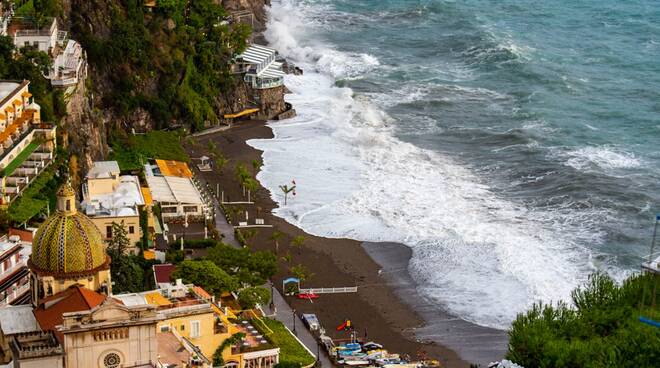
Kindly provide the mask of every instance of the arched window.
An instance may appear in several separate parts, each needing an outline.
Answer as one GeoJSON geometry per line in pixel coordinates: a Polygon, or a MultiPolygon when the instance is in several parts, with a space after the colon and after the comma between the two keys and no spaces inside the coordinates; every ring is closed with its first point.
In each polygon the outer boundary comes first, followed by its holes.
{"type": "Polygon", "coordinates": [[[71,209],[71,205],[70,200],[67,200],[66,203],[66,211],[70,211],[71,209]]]}

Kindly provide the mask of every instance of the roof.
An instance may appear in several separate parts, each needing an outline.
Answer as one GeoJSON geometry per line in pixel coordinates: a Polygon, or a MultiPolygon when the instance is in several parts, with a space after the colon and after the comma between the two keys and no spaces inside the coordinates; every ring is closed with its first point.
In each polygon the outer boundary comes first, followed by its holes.
{"type": "Polygon", "coordinates": [[[34,315],[41,329],[45,331],[54,331],[59,340],[62,341],[62,334],[55,330],[55,327],[62,324],[64,313],[87,311],[101,304],[107,297],[78,285],[74,285],[63,291],[42,300],[34,310],[34,315]]]}
{"type": "Polygon", "coordinates": [[[173,176],[145,176],[154,201],[162,203],[176,203],[201,204],[203,203],[201,195],[190,178],[177,177],[173,176]]]}
{"type": "Polygon", "coordinates": [[[156,283],[171,283],[171,274],[175,271],[176,266],[172,264],[160,264],[156,265],[153,265],[154,275],[156,283]]]}
{"type": "Polygon", "coordinates": [[[169,160],[155,159],[156,163],[160,171],[163,176],[172,176],[184,178],[192,178],[192,173],[186,162],[169,160]]]}
{"type": "Polygon", "coordinates": [[[150,191],[148,187],[141,187],[142,197],[143,195],[144,203],[147,205],[152,205],[153,203],[153,199],[150,191]]]}
{"type": "Polygon", "coordinates": [[[87,174],[87,178],[109,178],[112,174],[117,175],[121,172],[117,161],[96,161],[91,168],[87,174]]]}
{"type": "Polygon", "coordinates": [[[112,192],[97,194],[90,194],[84,204],[85,213],[90,216],[139,216],[137,207],[145,204],[140,185],[139,180],[136,176],[124,175],[119,178],[119,183],[112,192]]]}
{"type": "Polygon", "coordinates": [[[13,334],[37,331],[40,329],[36,319],[33,313],[32,305],[19,305],[17,306],[7,306],[0,309],[0,329],[5,336],[13,334]]]}
{"type": "Polygon", "coordinates": [[[156,334],[158,350],[159,362],[162,364],[171,364],[175,366],[183,366],[189,363],[191,355],[172,332],[160,332],[156,334]]]}
{"type": "Polygon", "coordinates": [[[0,105],[4,104],[15,94],[24,86],[25,82],[30,83],[26,81],[22,82],[12,81],[0,81],[0,105]]]}
{"type": "Polygon", "coordinates": [[[68,213],[58,210],[51,215],[39,228],[34,238],[32,253],[30,260],[32,266],[38,270],[48,273],[59,274],[76,274],[89,273],[107,265],[108,258],[105,252],[105,246],[103,237],[99,230],[89,218],[80,212],[68,213]]]}

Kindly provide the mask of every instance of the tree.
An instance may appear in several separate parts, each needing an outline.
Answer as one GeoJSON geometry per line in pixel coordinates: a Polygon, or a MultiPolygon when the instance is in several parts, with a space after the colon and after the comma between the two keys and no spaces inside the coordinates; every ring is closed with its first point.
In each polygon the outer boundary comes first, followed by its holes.
{"type": "Polygon", "coordinates": [[[118,258],[126,253],[126,249],[130,246],[130,242],[127,236],[127,231],[125,227],[123,220],[121,223],[113,222],[111,226],[112,227],[111,234],[112,235],[110,241],[108,242],[107,253],[113,258],[118,258]]]}
{"type": "Polygon", "coordinates": [[[301,252],[302,247],[305,241],[305,237],[303,235],[299,235],[299,236],[294,237],[291,242],[290,245],[298,250],[299,255],[301,252]]]}
{"type": "Polygon", "coordinates": [[[238,301],[243,309],[253,309],[257,304],[261,305],[265,305],[269,301],[271,296],[269,290],[261,287],[249,287],[240,291],[238,297],[238,301]]]}
{"type": "Polygon", "coordinates": [[[207,258],[230,275],[235,277],[241,284],[256,286],[262,285],[277,272],[277,258],[270,252],[264,252],[262,251],[252,252],[247,248],[235,248],[221,243],[212,248],[209,248],[207,258]]]}
{"type": "Polygon", "coordinates": [[[585,285],[574,290],[572,294],[572,305],[561,303],[554,305],[536,303],[529,311],[519,314],[509,330],[509,350],[506,358],[527,367],[655,367],[660,356],[660,329],[641,323],[638,319],[640,315],[658,315],[657,307],[645,305],[639,301],[657,297],[658,290],[654,288],[657,281],[652,274],[635,275],[626,280],[620,286],[606,275],[598,273],[591,276],[585,285]]]}
{"type": "Polygon", "coordinates": [[[220,367],[224,366],[224,362],[223,353],[229,346],[237,344],[241,342],[245,337],[245,333],[239,332],[229,337],[223,341],[221,345],[217,348],[213,355],[213,367],[220,367]]]}
{"type": "Polygon", "coordinates": [[[217,168],[219,173],[222,174],[224,169],[229,162],[229,159],[228,159],[221,154],[216,157],[214,162],[217,168]]]}
{"type": "Polygon", "coordinates": [[[300,264],[299,264],[289,268],[289,273],[290,271],[293,276],[293,277],[297,278],[301,281],[299,282],[303,282],[306,280],[310,279],[315,275],[309,271],[304,265],[300,264]]]}
{"type": "Polygon", "coordinates": [[[279,241],[281,238],[283,234],[283,233],[277,230],[274,230],[270,236],[270,239],[273,240],[275,247],[275,252],[277,255],[279,248],[279,241]]]}
{"type": "Polygon", "coordinates": [[[258,230],[256,229],[247,229],[242,232],[247,246],[250,246],[250,240],[254,239],[256,236],[258,232],[258,230]]]}
{"type": "Polygon", "coordinates": [[[295,195],[295,190],[296,188],[295,181],[292,181],[292,185],[291,186],[287,185],[280,185],[279,187],[284,194],[285,198],[285,206],[287,203],[287,201],[289,193],[293,193],[291,194],[295,195]]]}
{"type": "Polygon", "coordinates": [[[203,288],[210,293],[217,295],[223,292],[229,292],[238,290],[238,284],[236,280],[212,262],[207,260],[183,260],[176,268],[172,275],[172,279],[182,279],[184,283],[189,283],[194,284],[203,288]]]}
{"type": "Polygon", "coordinates": [[[250,178],[246,178],[244,182],[243,183],[245,189],[247,189],[248,202],[251,202],[251,194],[255,192],[258,188],[259,186],[258,182],[254,179],[250,178]]]}
{"type": "Polygon", "coordinates": [[[288,250],[287,252],[282,258],[281,256],[281,260],[285,262],[290,264],[292,261],[292,256],[290,252],[288,250]]]}
{"type": "Polygon", "coordinates": [[[257,159],[253,159],[251,163],[252,164],[253,172],[253,176],[256,177],[258,171],[261,167],[263,164],[261,160],[257,159]]]}

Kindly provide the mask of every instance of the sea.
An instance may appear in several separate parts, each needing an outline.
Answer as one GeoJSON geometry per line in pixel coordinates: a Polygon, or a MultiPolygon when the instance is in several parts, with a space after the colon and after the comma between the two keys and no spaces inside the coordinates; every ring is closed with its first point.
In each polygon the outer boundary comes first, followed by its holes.
{"type": "Polygon", "coordinates": [[[649,250],[655,213],[660,212],[660,5],[657,0],[548,0],[450,1],[438,0],[272,0],[265,38],[281,55],[304,70],[303,76],[286,75],[287,100],[295,106],[297,118],[269,123],[275,139],[248,141],[263,152],[264,167],[258,177],[279,204],[276,215],[312,234],[374,242],[399,242],[413,249],[408,269],[421,295],[438,308],[471,323],[503,330],[522,312],[536,302],[570,301],[571,290],[584,283],[593,272],[605,272],[620,281],[637,271],[649,250]],[[280,185],[293,185],[297,187],[285,204],[280,185]]]}

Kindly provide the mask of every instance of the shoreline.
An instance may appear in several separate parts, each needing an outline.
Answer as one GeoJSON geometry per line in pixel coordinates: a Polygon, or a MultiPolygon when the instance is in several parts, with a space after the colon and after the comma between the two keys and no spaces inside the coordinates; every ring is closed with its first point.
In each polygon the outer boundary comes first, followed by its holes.
{"type": "MultiPolygon", "coordinates": [[[[386,277],[386,283],[378,272],[382,268],[395,266],[403,260],[407,268],[408,258],[394,259],[387,263],[380,257],[374,258],[375,252],[358,241],[350,239],[333,239],[313,236],[273,214],[271,210],[278,205],[271,199],[271,192],[260,185],[254,196],[255,205],[247,207],[239,206],[238,212],[248,211],[250,218],[263,218],[266,224],[272,224],[274,229],[260,229],[249,242],[250,249],[275,251],[275,245],[270,235],[275,228],[283,234],[279,242],[278,258],[279,270],[274,279],[275,286],[279,289],[281,280],[289,276],[288,268],[303,264],[314,275],[303,283],[303,287],[327,287],[358,286],[358,293],[323,295],[312,302],[293,298],[286,298],[289,305],[300,313],[315,313],[329,336],[336,339],[349,338],[348,332],[336,332],[335,327],[347,318],[351,319],[359,336],[381,343],[392,352],[407,354],[413,359],[428,357],[438,359],[445,367],[469,367],[468,361],[459,357],[458,350],[465,354],[465,349],[452,349],[450,344],[442,343],[437,337],[437,328],[447,329],[447,325],[437,324],[437,317],[429,319],[430,314],[418,305],[404,300],[416,296],[416,290],[396,286],[397,279],[386,277]],[[303,235],[305,239],[302,250],[289,246],[291,239],[303,235]]],[[[193,158],[209,153],[208,145],[211,140],[229,161],[221,175],[211,172],[198,173],[199,177],[213,186],[220,184],[226,199],[242,197],[242,190],[235,180],[234,169],[240,162],[251,171],[251,160],[261,159],[262,152],[248,145],[247,140],[273,138],[272,130],[263,121],[249,121],[239,123],[227,130],[195,138],[198,143],[193,147],[186,143],[186,149],[193,158]]],[[[484,346],[492,346],[490,340],[482,340],[484,346]]]]}
{"type": "Polygon", "coordinates": [[[408,304],[424,321],[423,326],[417,328],[413,331],[417,338],[426,341],[434,341],[455,351],[460,357],[473,363],[485,365],[496,360],[504,359],[508,344],[508,337],[506,331],[477,325],[457,317],[445,311],[439,306],[430,304],[417,290],[418,285],[408,271],[409,260],[412,256],[412,249],[403,244],[392,242],[363,242],[362,246],[370,257],[382,267],[382,277],[404,303],[408,304]]]}

